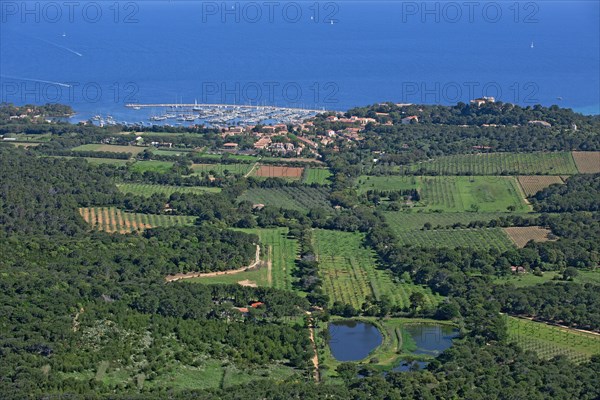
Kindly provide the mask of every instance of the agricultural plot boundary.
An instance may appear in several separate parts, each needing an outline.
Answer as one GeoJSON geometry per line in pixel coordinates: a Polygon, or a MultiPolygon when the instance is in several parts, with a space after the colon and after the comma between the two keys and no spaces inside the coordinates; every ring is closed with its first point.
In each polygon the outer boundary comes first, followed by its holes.
{"type": "Polygon", "coordinates": [[[577,174],[578,170],[573,155],[569,152],[545,152],[523,153],[508,153],[486,153],[459,155],[444,156],[434,159],[404,166],[388,167],[391,171],[411,175],[417,173],[443,175],[570,175],[577,174]]]}
{"type": "Polygon", "coordinates": [[[80,208],[79,211],[83,218],[93,229],[100,230],[112,233],[121,233],[123,234],[142,231],[150,228],[164,226],[164,227],[177,226],[193,225],[197,217],[187,216],[176,216],[133,213],[125,212],[114,207],[93,207],[91,208],[80,208]]]}
{"type": "Polygon", "coordinates": [[[558,355],[564,355],[572,361],[578,363],[588,361],[592,355],[600,353],[600,335],[562,327],[555,326],[527,319],[505,316],[508,329],[509,339],[515,342],[523,349],[536,352],[538,356],[544,359],[549,359],[558,355]]]}
{"type": "Polygon", "coordinates": [[[174,193],[192,193],[196,194],[213,193],[217,193],[221,191],[221,189],[216,187],[205,187],[193,186],[191,187],[185,186],[158,185],[152,184],[122,183],[124,184],[117,184],[117,188],[123,193],[126,194],[131,193],[135,195],[139,195],[148,197],[156,193],[160,193],[168,196],[174,193]]]}
{"type": "Polygon", "coordinates": [[[409,283],[395,283],[389,271],[377,270],[374,252],[362,246],[364,234],[335,231],[319,230],[314,230],[314,239],[324,291],[330,296],[331,302],[340,301],[346,304],[350,304],[355,308],[360,308],[368,295],[378,300],[384,295],[388,296],[394,305],[404,308],[410,307],[410,295],[415,292],[424,293],[426,306],[434,306],[439,303],[441,297],[432,293],[429,289],[409,283]]]}

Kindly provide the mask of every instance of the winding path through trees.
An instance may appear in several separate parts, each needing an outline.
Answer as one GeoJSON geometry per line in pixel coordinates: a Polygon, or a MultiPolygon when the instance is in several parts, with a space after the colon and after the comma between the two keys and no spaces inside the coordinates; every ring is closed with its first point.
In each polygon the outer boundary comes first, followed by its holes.
{"type": "Polygon", "coordinates": [[[178,280],[195,278],[212,277],[224,275],[231,275],[240,273],[249,270],[253,269],[259,266],[260,262],[260,245],[256,245],[255,261],[251,265],[247,266],[234,270],[219,271],[215,272],[205,273],[192,272],[183,274],[183,273],[172,275],[167,275],[164,279],[168,282],[178,281],[178,280]]]}

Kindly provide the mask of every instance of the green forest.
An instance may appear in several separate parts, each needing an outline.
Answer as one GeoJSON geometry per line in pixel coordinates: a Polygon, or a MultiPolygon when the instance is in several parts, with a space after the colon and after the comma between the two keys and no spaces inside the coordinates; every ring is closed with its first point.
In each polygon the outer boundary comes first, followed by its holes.
{"type": "MultiPolygon", "coordinates": [[[[346,116],[370,117],[382,123],[366,125],[361,141],[338,140],[334,145],[318,147],[324,179],[295,180],[238,173],[263,162],[259,157],[216,153],[224,143],[219,131],[197,127],[105,127],[9,117],[22,114],[22,107],[0,104],[0,135],[36,145],[27,148],[0,141],[0,398],[5,399],[392,399],[600,399],[600,157],[596,172],[583,173],[576,168],[570,152],[600,155],[600,120],[556,107],[525,107],[496,103],[473,109],[467,105],[399,107],[389,102],[347,111],[346,116]],[[384,344],[364,360],[330,363],[328,323],[341,320],[368,320],[384,332],[384,344]],[[444,322],[458,332],[450,347],[436,356],[407,355],[412,347],[402,323],[444,322]],[[559,159],[570,167],[568,176],[527,196],[518,179],[520,165],[507,166],[506,157],[541,160],[539,165],[524,167],[528,176],[554,175],[551,160],[559,159]],[[473,157],[475,146],[488,146],[492,159],[470,160],[456,168],[416,168],[417,163],[441,157],[473,157]],[[138,134],[148,141],[168,139],[178,156],[135,146],[138,134]],[[185,218],[186,223],[160,226],[135,221],[137,215],[185,218]],[[81,145],[129,146],[135,151],[73,150],[81,145]],[[389,368],[400,361],[426,361],[400,373],[389,368]],[[584,332],[579,354],[566,341],[584,332]],[[420,124],[401,124],[403,116],[419,113],[420,124]],[[84,214],[89,207],[120,211],[113,213],[84,214]],[[527,125],[531,119],[550,121],[551,128],[527,125]],[[101,229],[107,225],[124,227],[122,232],[101,229]]],[[[31,114],[66,117],[74,112],[68,106],[48,105],[31,110],[31,114]]],[[[336,122],[321,114],[313,119],[316,135],[335,128],[336,122]]],[[[304,168],[304,162],[273,159],[268,165],[304,168]]]]}

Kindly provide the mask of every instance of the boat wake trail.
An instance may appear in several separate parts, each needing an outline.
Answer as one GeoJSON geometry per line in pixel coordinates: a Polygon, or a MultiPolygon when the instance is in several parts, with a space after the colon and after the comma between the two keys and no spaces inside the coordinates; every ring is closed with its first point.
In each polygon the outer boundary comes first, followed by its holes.
{"type": "Polygon", "coordinates": [[[50,45],[69,52],[76,55],[80,57],[82,57],[84,56],[80,53],[67,47],[63,46],[57,44],[43,39],[38,39],[50,45]]]}
{"type": "Polygon", "coordinates": [[[55,85],[68,88],[72,87],[72,85],[67,84],[63,83],[50,81],[36,79],[17,77],[8,76],[4,75],[0,75],[0,78],[8,79],[12,79],[26,81],[55,85]]]}

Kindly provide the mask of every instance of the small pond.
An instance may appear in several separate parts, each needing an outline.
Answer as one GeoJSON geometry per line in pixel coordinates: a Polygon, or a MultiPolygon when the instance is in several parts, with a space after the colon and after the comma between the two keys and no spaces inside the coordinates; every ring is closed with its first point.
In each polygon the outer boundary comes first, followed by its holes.
{"type": "MultiPolygon", "coordinates": [[[[415,325],[406,325],[402,328],[412,337],[416,345],[416,349],[412,353],[416,355],[426,355],[436,357],[452,345],[452,340],[458,336],[460,332],[456,328],[449,326],[434,324],[417,324],[415,325]]],[[[412,368],[417,368],[422,369],[426,367],[428,363],[424,361],[409,362],[403,361],[396,367],[392,371],[408,371],[412,368]]]]}
{"type": "Polygon", "coordinates": [[[383,338],[381,333],[378,328],[371,324],[357,321],[337,321],[329,324],[328,328],[330,336],[329,346],[332,354],[335,359],[342,362],[351,361],[358,361],[367,357],[369,353],[379,346],[382,342],[383,338]]]}

